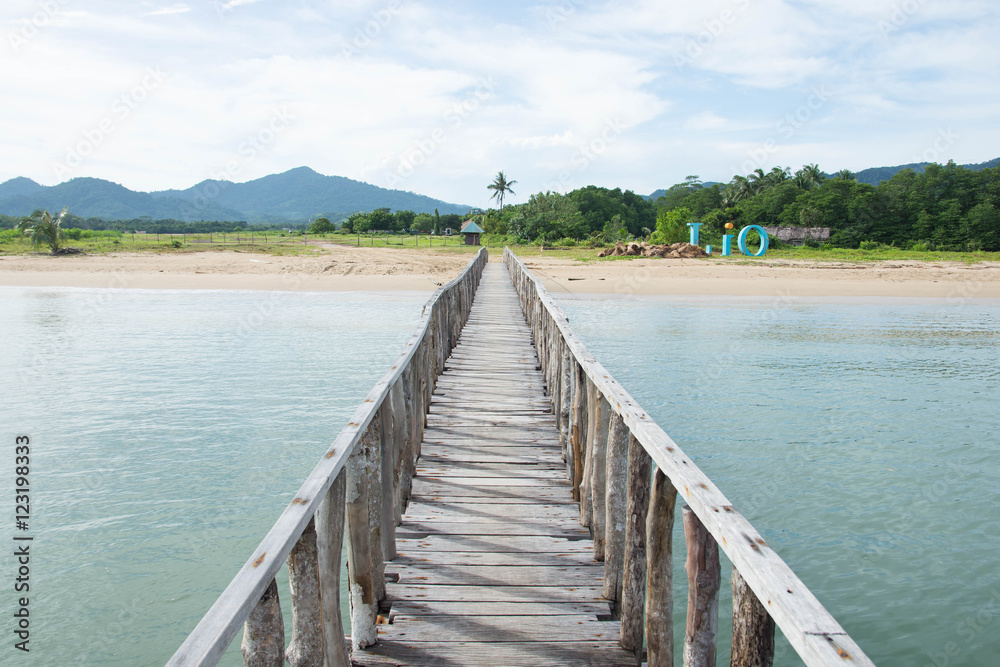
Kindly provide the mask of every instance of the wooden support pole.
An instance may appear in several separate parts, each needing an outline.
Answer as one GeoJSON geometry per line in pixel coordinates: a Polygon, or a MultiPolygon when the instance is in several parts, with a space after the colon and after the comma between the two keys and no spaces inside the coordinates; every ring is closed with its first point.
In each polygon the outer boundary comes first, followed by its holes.
{"type": "Polygon", "coordinates": [[[317,539],[315,521],[311,519],[287,559],[290,589],[292,622],[292,636],[288,647],[285,652],[286,659],[292,667],[324,667],[323,626],[323,614],[320,590],[317,539]]]}
{"type": "Polygon", "coordinates": [[[395,458],[395,448],[394,437],[396,417],[393,413],[390,395],[387,395],[380,406],[379,413],[381,417],[381,444],[378,459],[379,469],[379,482],[381,486],[381,527],[382,553],[384,562],[396,558],[395,531],[396,524],[395,507],[396,494],[394,480],[395,458]]]}
{"type": "Polygon", "coordinates": [[[647,544],[646,629],[647,661],[649,667],[672,667],[674,650],[673,635],[673,578],[672,537],[675,513],[676,489],[662,471],[658,469],[654,476],[646,526],[647,544]]]}
{"type": "Polygon", "coordinates": [[[401,485],[401,511],[405,512],[412,489],[412,479],[415,474],[415,445],[414,440],[416,436],[416,396],[413,370],[415,366],[412,360],[402,374],[403,401],[405,416],[405,439],[403,444],[402,459],[403,463],[401,485]]]}
{"type": "Polygon", "coordinates": [[[383,514],[383,499],[384,489],[382,484],[383,442],[382,434],[384,430],[382,420],[383,412],[380,408],[375,413],[366,431],[357,446],[362,448],[366,457],[366,473],[368,488],[368,503],[369,509],[368,518],[371,547],[371,557],[372,577],[376,601],[381,601],[385,596],[385,583],[384,579],[385,563],[383,529],[385,518],[383,514]]]}
{"type": "Polygon", "coordinates": [[[612,610],[615,617],[619,617],[620,610],[625,547],[627,487],[628,481],[629,433],[621,416],[613,411],[609,418],[609,431],[607,448],[605,505],[606,509],[604,597],[612,603],[612,610]]]}
{"type": "Polygon", "coordinates": [[[394,527],[402,524],[402,512],[409,494],[408,480],[404,471],[408,440],[407,430],[408,426],[407,413],[404,400],[403,381],[401,377],[393,385],[390,391],[389,400],[393,421],[391,444],[392,455],[393,545],[395,549],[395,532],[394,527]]]}
{"type": "MultiPolygon", "coordinates": [[[[575,364],[567,344],[563,343],[561,347],[562,351],[561,357],[560,392],[559,422],[560,430],[560,439],[565,454],[570,448],[572,394],[573,380],[573,368],[575,364]]],[[[569,452],[567,458],[573,456],[569,452]]]]}
{"type": "Polygon", "coordinates": [[[320,506],[316,515],[319,581],[322,605],[323,637],[326,661],[324,667],[350,667],[350,660],[344,641],[345,635],[341,613],[340,596],[340,585],[342,552],[345,524],[345,495],[347,480],[346,470],[341,470],[320,506]]]}
{"type": "Polygon", "coordinates": [[[245,667],[282,667],[285,659],[284,648],[284,627],[276,582],[273,578],[262,596],[248,617],[244,625],[244,635],[240,645],[245,667]]]}
{"type": "Polygon", "coordinates": [[[574,388],[572,409],[573,419],[573,427],[571,435],[572,465],[572,490],[574,500],[580,501],[580,485],[583,477],[584,457],[584,441],[587,436],[587,394],[588,380],[580,364],[573,363],[574,388]]]}
{"type": "Polygon", "coordinates": [[[605,557],[606,519],[606,482],[607,466],[606,461],[609,430],[610,406],[602,394],[599,399],[599,409],[595,431],[595,440],[592,448],[593,464],[591,468],[592,477],[591,484],[592,515],[590,524],[594,545],[594,560],[603,561],[605,557]]]}
{"type": "Polygon", "coordinates": [[[372,557],[372,543],[377,542],[370,533],[369,481],[367,472],[368,458],[363,438],[349,457],[346,466],[346,529],[348,537],[348,567],[352,646],[355,651],[374,644],[377,639],[376,619],[379,599],[376,594],[372,557]]]}
{"type": "Polygon", "coordinates": [[[771,667],[774,656],[774,643],[775,623],[766,610],[734,566],[732,573],[733,607],[733,634],[730,667],[771,667]]]}
{"type": "Polygon", "coordinates": [[[714,666],[716,662],[716,648],[718,621],[718,602],[721,576],[718,545],[691,508],[685,505],[682,512],[687,551],[685,567],[688,578],[688,600],[684,652],[684,667],[714,666]]]}
{"type": "Polygon", "coordinates": [[[639,655],[643,645],[643,615],[646,593],[646,523],[649,505],[651,458],[634,436],[629,437],[628,485],[626,514],[627,518],[625,541],[626,547],[625,553],[621,613],[620,639],[622,647],[639,655]]]}
{"type": "Polygon", "coordinates": [[[580,485],[580,502],[581,524],[588,528],[591,524],[593,504],[592,499],[592,483],[593,451],[599,425],[599,411],[600,398],[597,386],[587,377],[587,399],[586,408],[588,413],[587,420],[587,433],[585,445],[583,472],[580,485]]]}

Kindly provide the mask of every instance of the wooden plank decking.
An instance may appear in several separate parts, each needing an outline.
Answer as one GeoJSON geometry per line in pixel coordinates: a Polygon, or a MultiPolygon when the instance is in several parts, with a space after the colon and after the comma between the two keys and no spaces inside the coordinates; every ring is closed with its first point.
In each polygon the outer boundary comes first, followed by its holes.
{"type": "Polygon", "coordinates": [[[352,654],[354,665],[440,665],[444,666],[505,665],[636,665],[635,656],[619,647],[619,622],[608,620],[609,606],[602,596],[604,565],[594,561],[589,532],[579,524],[579,509],[572,499],[554,418],[550,411],[531,338],[505,267],[501,263],[486,266],[469,321],[438,382],[430,407],[410,502],[396,535],[398,557],[386,565],[390,623],[379,625],[378,644],[352,654]]]}

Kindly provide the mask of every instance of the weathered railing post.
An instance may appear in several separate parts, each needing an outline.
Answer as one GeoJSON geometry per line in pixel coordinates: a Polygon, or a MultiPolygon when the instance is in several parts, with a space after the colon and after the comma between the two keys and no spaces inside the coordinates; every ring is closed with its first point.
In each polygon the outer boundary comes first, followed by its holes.
{"type": "Polygon", "coordinates": [[[395,509],[396,494],[394,484],[395,426],[394,422],[397,418],[393,413],[390,399],[387,395],[379,409],[379,421],[381,422],[380,447],[377,461],[379,469],[378,473],[380,514],[381,518],[380,531],[383,561],[393,560],[396,556],[395,531],[396,522],[395,509]]]}
{"type": "Polygon", "coordinates": [[[675,513],[676,489],[660,468],[656,470],[653,481],[646,526],[647,550],[646,625],[647,662],[649,667],[672,667],[674,651],[673,632],[673,567],[672,538],[675,513]]]}
{"type": "Polygon", "coordinates": [[[628,482],[626,515],[627,519],[626,529],[620,636],[622,647],[633,652],[638,656],[643,644],[643,615],[646,593],[646,569],[647,559],[646,526],[649,507],[651,457],[632,435],[629,440],[628,482]]]}
{"type": "Polygon", "coordinates": [[[573,367],[574,386],[572,407],[573,423],[571,437],[572,467],[570,471],[572,484],[573,500],[580,501],[580,485],[582,480],[584,465],[584,442],[587,436],[587,413],[586,406],[588,386],[588,380],[583,369],[579,364],[574,362],[573,367]]]}
{"type": "Polygon", "coordinates": [[[606,511],[604,597],[612,603],[615,617],[620,616],[622,582],[624,565],[625,537],[627,518],[626,514],[629,434],[622,418],[617,412],[612,412],[609,419],[609,428],[606,469],[606,511]]]}
{"type": "Polygon", "coordinates": [[[376,593],[372,546],[375,540],[370,531],[370,516],[368,466],[369,453],[365,450],[371,446],[371,437],[366,433],[350,456],[346,465],[346,529],[348,536],[348,567],[352,646],[356,650],[372,645],[377,641],[376,623],[378,599],[376,593]]]}
{"type": "Polygon", "coordinates": [[[734,567],[732,571],[733,611],[733,634],[730,667],[769,667],[773,664],[775,623],[767,611],[746,583],[739,571],[734,567]]]}
{"type": "Polygon", "coordinates": [[[292,667],[321,667],[324,663],[323,630],[323,614],[320,591],[316,523],[312,519],[303,532],[287,560],[290,590],[292,619],[292,636],[288,647],[285,652],[286,659],[292,667]]]}
{"type": "Polygon", "coordinates": [[[272,579],[259,601],[245,621],[244,634],[241,644],[241,650],[245,667],[282,667],[285,660],[284,628],[276,581],[272,579]]]}
{"type": "Polygon", "coordinates": [[[685,505],[682,511],[687,553],[685,568],[688,578],[688,601],[684,653],[684,665],[692,667],[714,666],[716,662],[716,648],[718,624],[718,602],[721,576],[718,545],[691,508],[685,505]]]}
{"type": "Polygon", "coordinates": [[[341,614],[340,595],[341,557],[344,540],[345,518],[345,494],[347,482],[347,472],[341,469],[316,514],[316,523],[320,595],[322,603],[323,641],[327,667],[350,667],[350,659],[345,645],[343,621],[341,614]]]}
{"type": "Polygon", "coordinates": [[[606,485],[607,465],[606,461],[611,409],[607,399],[601,394],[599,400],[599,412],[596,420],[595,439],[592,449],[591,484],[592,513],[590,525],[594,544],[594,560],[603,561],[605,556],[606,522],[606,485]]]}

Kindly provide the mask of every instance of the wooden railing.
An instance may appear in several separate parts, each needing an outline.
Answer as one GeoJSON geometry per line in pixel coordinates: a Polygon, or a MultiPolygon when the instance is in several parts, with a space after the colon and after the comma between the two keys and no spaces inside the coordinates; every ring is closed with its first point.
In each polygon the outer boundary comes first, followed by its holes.
{"type": "Polygon", "coordinates": [[[715,665],[720,573],[719,546],[733,563],[733,628],[731,665],[770,665],[773,659],[775,623],[806,665],[869,665],[873,664],[824,607],[706,475],[681,450],[588,351],[570,327],[564,313],[541,284],[508,248],[503,254],[533,336],[559,428],[574,497],[580,501],[581,522],[592,530],[595,559],[605,561],[604,593],[621,623],[621,645],[639,655],[645,639],[650,667],[673,664],[672,534],[677,492],[687,503],[682,512],[687,550],[688,599],[683,665],[715,665]],[[657,465],[652,477],[651,462],[657,465]]]}
{"type": "Polygon", "coordinates": [[[484,247],[456,279],[438,289],[425,306],[419,326],[402,353],[370,392],[256,550],[167,664],[172,665],[216,665],[243,625],[242,649],[245,665],[281,667],[286,659],[292,666],[324,664],[330,667],[350,666],[340,609],[341,550],[347,536],[352,647],[361,648],[375,643],[378,604],[385,596],[384,562],[395,557],[395,531],[406,503],[423,433],[424,419],[434,385],[467,319],[488,256],[484,247]],[[275,577],[286,558],[289,570],[293,632],[287,649],[275,577]]]}

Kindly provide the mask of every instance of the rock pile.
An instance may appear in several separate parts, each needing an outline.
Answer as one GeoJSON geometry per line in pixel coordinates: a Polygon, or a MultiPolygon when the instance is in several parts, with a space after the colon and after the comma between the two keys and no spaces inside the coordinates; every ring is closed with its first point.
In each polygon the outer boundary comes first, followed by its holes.
{"type": "Polygon", "coordinates": [[[597,257],[624,256],[658,257],[665,258],[697,258],[709,256],[701,247],[684,242],[668,245],[651,245],[646,242],[634,242],[626,243],[618,242],[613,248],[602,250],[597,257]]]}

